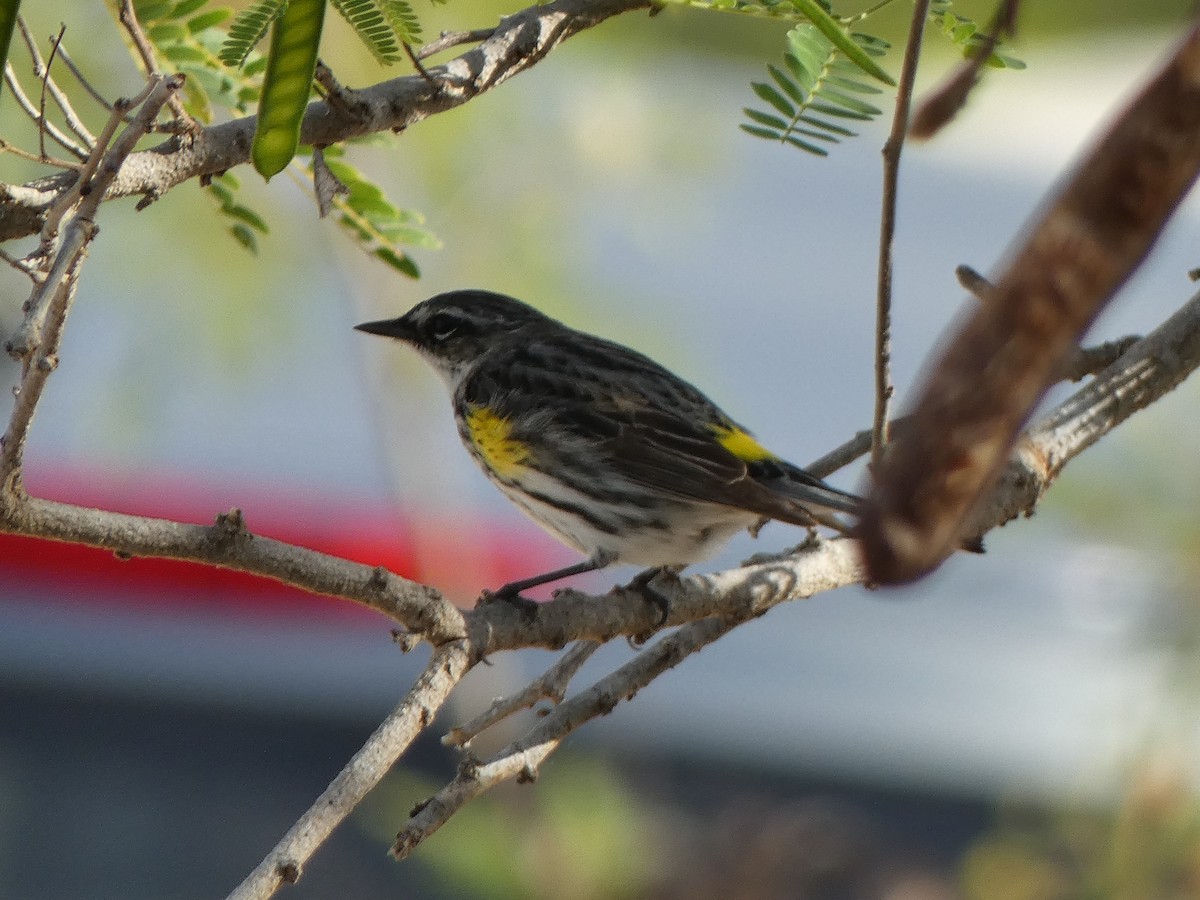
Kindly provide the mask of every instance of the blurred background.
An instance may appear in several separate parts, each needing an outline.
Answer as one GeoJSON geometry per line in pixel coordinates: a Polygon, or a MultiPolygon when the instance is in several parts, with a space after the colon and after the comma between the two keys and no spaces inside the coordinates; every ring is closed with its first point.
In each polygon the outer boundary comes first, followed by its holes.
{"type": "MultiPolygon", "coordinates": [[[[572,324],[637,347],[698,384],[769,446],[802,465],[869,425],[882,123],[819,159],[749,137],[736,128],[768,61],[778,62],[785,25],[674,8],[618,18],[566,43],[535,69],[458,109],[349,155],[400,205],[422,211],[444,249],[413,252],[424,277],[408,281],[355,249],[295,184],[239,172],[248,199],[272,225],[254,257],[237,245],[193,182],[137,214],[130,200],[108,204],[27,453],[26,486],[35,495],[203,523],[236,505],[254,531],[396,569],[470,604],[481,588],[575,559],[496,494],[459,446],[442,385],[413,354],[350,329],[444,290],[478,286],[511,293],[572,324]]],[[[503,788],[473,805],[399,867],[384,852],[409,809],[447,779],[458,761],[435,738],[551,665],[553,653],[507,654],[474,671],[432,732],[317,856],[287,897],[574,897],[1011,898],[1200,896],[1200,806],[1196,801],[1200,485],[1195,468],[1198,386],[1190,382],[1071,465],[1033,517],[989,535],[987,556],[952,560],[934,576],[905,591],[844,590],[776,609],[699,654],[569,741],[535,786],[503,788]]],[[[427,654],[400,655],[381,616],[240,576],[0,535],[0,897],[221,897],[255,865],[403,695],[427,654]]],[[[895,377],[902,406],[928,352],[965,302],[952,273],[961,262],[989,272],[1073,158],[1172,46],[1190,2],[1027,4],[1013,51],[1029,69],[990,73],[966,113],[939,138],[904,155],[896,248],[895,377]]],[[[1200,205],[1188,200],[1146,265],[1092,332],[1095,341],[1152,329],[1192,294],[1200,205]]],[[[134,93],[139,81],[110,16],[98,3],[26,10],[39,37],[67,22],[66,45],[111,96],[134,93]]],[[[387,78],[330,15],[323,56],[352,87],[387,78]]],[[[514,8],[490,4],[420,9],[427,33],[486,25],[514,8]]],[[[739,540],[710,569],[799,542],[801,532],[772,523],[757,540],[739,540]]],[[[16,326],[28,283],[0,273],[0,332],[16,326]]],[[[583,688],[633,653],[623,642],[604,649],[575,680],[583,688]]],[[[953,65],[953,51],[931,30],[922,86],[953,65]]],[[[870,27],[900,46],[910,8],[898,3],[870,27]]],[[[22,182],[43,172],[5,156],[3,180],[22,182]]],[[[479,741],[484,755],[518,734],[519,721],[479,741]]],[[[581,583],[601,591],[634,572],[617,569],[581,583]]],[[[6,94],[0,107],[3,135],[20,130],[6,94]]],[[[960,11],[986,22],[991,5],[962,2],[960,11]]],[[[16,384],[16,368],[4,358],[0,381],[16,384]]],[[[860,470],[830,479],[853,490],[860,470]]]]}

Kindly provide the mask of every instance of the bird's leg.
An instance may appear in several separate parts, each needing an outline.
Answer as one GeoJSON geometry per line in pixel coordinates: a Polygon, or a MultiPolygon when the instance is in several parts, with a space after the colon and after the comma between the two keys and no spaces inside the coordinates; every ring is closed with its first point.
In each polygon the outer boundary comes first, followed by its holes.
{"type": "Polygon", "coordinates": [[[481,593],[478,603],[483,604],[498,601],[508,602],[522,612],[528,620],[532,620],[536,614],[539,604],[520,595],[522,591],[568,577],[601,569],[609,565],[613,560],[612,555],[599,550],[585,561],[538,575],[508,583],[493,591],[485,590],[481,593]]]}

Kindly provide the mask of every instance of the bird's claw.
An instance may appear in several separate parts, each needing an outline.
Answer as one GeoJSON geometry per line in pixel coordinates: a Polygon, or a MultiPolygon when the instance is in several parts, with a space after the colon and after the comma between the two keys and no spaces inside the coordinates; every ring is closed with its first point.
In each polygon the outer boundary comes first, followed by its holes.
{"type": "Polygon", "coordinates": [[[496,591],[486,589],[482,591],[476,603],[476,607],[502,602],[509,604],[519,612],[527,623],[532,623],[536,618],[540,604],[522,596],[517,591],[507,591],[502,588],[496,591]]]}

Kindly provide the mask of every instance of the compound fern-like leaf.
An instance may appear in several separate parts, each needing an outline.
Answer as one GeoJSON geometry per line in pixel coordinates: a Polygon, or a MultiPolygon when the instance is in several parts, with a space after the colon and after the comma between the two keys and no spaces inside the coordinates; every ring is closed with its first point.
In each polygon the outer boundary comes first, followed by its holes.
{"type": "MultiPolygon", "coordinates": [[[[835,120],[869,121],[881,114],[881,110],[862,98],[882,91],[861,78],[861,66],[845,57],[839,48],[814,23],[804,23],[789,31],[784,58],[785,68],[767,65],[772,82],[754,82],[751,89],[771,110],[744,108],[749,121],[739,127],[754,136],[787,144],[815,155],[828,156],[827,146],[856,134],[835,120]]],[[[883,55],[888,45],[880,39],[855,33],[853,39],[861,54],[875,57],[883,55]]]]}
{"type": "Polygon", "coordinates": [[[399,59],[402,52],[393,30],[377,0],[330,0],[331,4],[351,26],[358,37],[380,63],[389,64],[399,59]]]}
{"type": "Polygon", "coordinates": [[[219,53],[219,60],[229,66],[240,67],[253,49],[263,38],[271,25],[282,13],[287,5],[287,0],[258,0],[237,14],[229,28],[227,37],[219,53]]]}

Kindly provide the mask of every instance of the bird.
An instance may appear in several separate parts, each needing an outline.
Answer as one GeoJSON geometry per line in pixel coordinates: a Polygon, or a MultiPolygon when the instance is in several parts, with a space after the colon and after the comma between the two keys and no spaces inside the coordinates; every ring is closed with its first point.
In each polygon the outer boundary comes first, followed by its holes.
{"type": "Polygon", "coordinates": [[[675,573],[716,553],[735,533],[774,520],[810,528],[818,522],[839,525],[832,512],[857,516],[862,498],[838,489],[769,451],[693,385],[634,349],[572,328],[517,299],[487,290],[465,289],[433,295],[397,318],[358,324],[356,330],[394,339],[416,350],[447,385],[461,441],[488,478],[531,519],[586,557],[582,562],[508,583],[481,596],[530,606],[522,591],[621,562],[647,568],[635,581],[667,620],[670,602],[647,584],[659,572],[675,573]]]}

